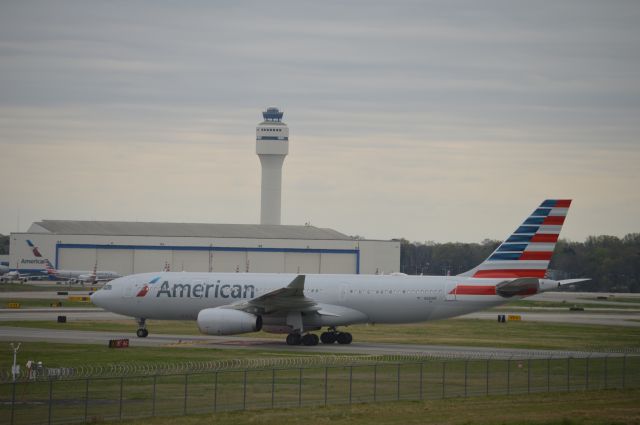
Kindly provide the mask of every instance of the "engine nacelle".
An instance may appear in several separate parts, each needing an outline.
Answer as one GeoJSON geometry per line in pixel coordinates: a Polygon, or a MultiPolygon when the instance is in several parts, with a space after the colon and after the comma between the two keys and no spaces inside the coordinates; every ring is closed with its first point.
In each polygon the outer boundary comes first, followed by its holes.
{"type": "Polygon", "coordinates": [[[197,319],[197,325],[202,333],[212,335],[229,335],[260,331],[262,327],[262,317],[238,310],[223,308],[209,308],[199,311],[197,319]]]}

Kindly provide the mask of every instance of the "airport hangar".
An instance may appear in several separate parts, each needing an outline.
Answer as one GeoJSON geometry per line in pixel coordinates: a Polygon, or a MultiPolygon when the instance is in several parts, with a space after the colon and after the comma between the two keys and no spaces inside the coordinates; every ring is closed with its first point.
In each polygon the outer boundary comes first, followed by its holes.
{"type": "Polygon", "coordinates": [[[162,271],[168,263],[171,271],[208,272],[326,273],[347,274],[387,274],[400,271],[400,242],[396,240],[366,240],[353,238],[334,230],[307,225],[222,224],[92,221],[43,220],[32,224],[26,233],[11,233],[10,250],[10,261],[13,269],[17,264],[20,272],[37,272],[45,269],[46,258],[58,269],[87,270],[97,269],[115,271],[123,275],[147,272],[162,271]]]}

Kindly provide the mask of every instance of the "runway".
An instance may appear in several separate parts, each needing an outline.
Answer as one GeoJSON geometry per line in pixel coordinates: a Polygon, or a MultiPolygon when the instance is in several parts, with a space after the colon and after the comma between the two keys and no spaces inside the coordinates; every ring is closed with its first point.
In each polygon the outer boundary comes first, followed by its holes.
{"type": "Polygon", "coordinates": [[[0,326],[0,340],[25,342],[29,341],[62,343],[107,345],[110,339],[128,338],[132,347],[181,347],[221,349],[239,349],[304,353],[347,354],[432,357],[445,358],[505,359],[514,358],[556,358],[618,355],[614,353],[549,350],[532,350],[520,349],[424,345],[354,342],[349,345],[341,345],[337,344],[312,346],[288,346],[284,341],[264,338],[248,338],[241,336],[216,337],[218,336],[151,334],[145,338],[137,338],[133,332],[125,333],[94,331],[60,330],[29,328],[19,328],[0,326]]]}
{"type": "MultiPolygon", "coordinates": [[[[410,355],[441,357],[463,357],[467,358],[554,357],[604,355],[609,353],[594,353],[540,350],[499,349],[495,348],[438,346],[355,342],[350,345],[339,345],[307,347],[288,346],[281,340],[240,336],[219,337],[202,335],[182,335],[152,334],[146,338],[136,338],[135,333],[136,326],[132,318],[108,312],[100,308],[77,306],[79,307],[11,309],[0,309],[0,323],[14,321],[56,321],[58,315],[65,315],[68,321],[131,321],[131,331],[126,333],[53,329],[19,328],[0,326],[0,341],[40,341],[85,344],[107,344],[108,339],[129,338],[132,347],[159,346],[178,346],[222,349],[237,348],[274,351],[341,354],[410,355]]],[[[522,308],[516,313],[506,308],[504,312],[490,311],[473,313],[460,318],[497,321],[497,314],[519,314],[524,322],[546,322],[612,326],[640,327],[640,309],[599,309],[571,312],[566,308],[538,308],[532,311],[522,308]]],[[[609,294],[555,293],[550,292],[529,298],[542,301],[593,302],[596,297],[609,297],[609,294]]],[[[22,298],[40,298],[65,299],[54,292],[0,292],[1,299],[22,298]]],[[[633,298],[640,294],[615,294],[622,298],[633,298]]],[[[77,295],[86,295],[88,291],[73,291],[77,295]]],[[[608,301],[601,302],[611,305],[619,305],[608,301]]],[[[639,307],[638,303],[628,303],[639,307]]]]}
{"type": "MultiPolygon", "coordinates": [[[[567,323],[597,325],[635,327],[640,327],[640,311],[628,311],[624,310],[606,311],[571,312],[566,309],[550,309],[543,311],[496,312],[498,311],[472,313],[461,317],[468,319],[497,320],[497,314],[519,314],[523,321],[555,323],[567,323]]],[[[91,320],[100,321],[129,320],[133,322],[132,318],[108,312],[99,308],[75,307],[73,308],[34,308],[18,310],[10,309],[0,309],[0,322],[7,321],[55,321],[58,315],[65,315],[68,321],[86,321],[91,320]]]]}

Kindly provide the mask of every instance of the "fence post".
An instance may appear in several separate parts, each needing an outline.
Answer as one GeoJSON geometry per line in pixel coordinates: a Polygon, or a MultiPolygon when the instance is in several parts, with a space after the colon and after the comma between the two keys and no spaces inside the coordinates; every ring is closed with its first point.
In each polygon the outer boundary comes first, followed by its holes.
{"type": "Polygon", "coordinates": [[[442,370],[442,397],[444,400],[445,396],[445,388],[446,370],[446,361],[443,361],[442,370]]]}
{"type": "Polygon", "coordinates": [[[547,392],[550,392],[550,364],[551,360],[550,356],[547,360],[547,392]]]}
{"type": "Polygon", "coordinates": [[[125,377],[121,376],[120,381],[120,385],[119,404],[119,419],[122,420],[123,404],[123,384],[124,378],[125,377]]]}
{"type": "Polygon", "coordinates": [[[156,416],[155,415],[156,403],[156,391],[157,379],[157,375],[154,375],[153,378],[152,400],[152,417],[156,416]]]}
{"type": "Polygon", "coordinates": [[[185,373],[184,392],[183,414],[186,415],[187,413],[187,408],[188,388],[188,373],[185,373]]]}
{"type": "Polygon", "coordinates": [[[571,359],[570,355],[567,359],[567,392],[570,392],[570,359],[571,359]]]}
{"type": "Polygon", "coordinates": [[[419,399],[422,400],[423,400],[423,370],[424,362],[421,362],[420,365],[420,370],[419,379],[420,377],[419,386],[419,399]]]}
{"type": "Polygon", "coordinates": [[[215,372],[214,381],[214,412],[218,411],[217,410],[217,404],[218,384],[218,371],[215,372]]]}
{"type": "Polygon", "coordinates": [[[53,381],[50,377],[49,384],[49,396],[48,415],[48,424],[51,425],[52,415],[52,403],[53,385],[53,381]]]}
{"type": "Polygon", "coordinates": [[[272,374],[271,393],[271,408],[273,408],[275,403],[275,368],[272,368],[272,374]]]}
{"type": "Polygon", "coordinates": [[[88,414],[89,386],[89,378],[86,378],[85,392],[85,396],[84,415],[84,423],[87,423],[88,414]]]}
{"type": "Polygon", "coordinates": [[[299,391],[298,404],[299,408],[301,406],[302,398],[302,376],[303,370],[301,367],[299,370],[299,391]]]}
{"type": "Polygon", "coordinates": [[[378,401],[377,400],[377,364],[375,364],[374,367],[374,380],[373,378],[374,402],[378,401]]]}
{"type": "Polygon", "coordinates": [[[464,365],[464,397],[466,398],[468,395],[467,389],[468,387],[468,359],[466,359],[464,365]]]}
{"type": "Polygon", "coordinates": [[[604,373],[604,389],[607,389],[608,385],[608,355],[605,356],[604,373]]]}
{"type": "Polygon", "coordinates": [[[622,380],[622,388],[625,389],[626,385],[626,364],[627,354],[624,354],[623,361],[622,380]]]}
{"type": "Polygon", "coordinates": [[[353,367],[354,366],[350,365],[349,370],[349,404],[353,403],[352,402],[352,375],[353,367]]]}
{"type": "Polygon", "coordinates": [[[243,375],[243,410],[246,410],[246,405],[247,385],[247,371],[245,368],[243,375]]]}
{"type": "Polygon", "coordinates": [[[13,425],[14,423],[14,413],[15,409],[16,393],[16,384],[15,379],[12,384],[12,394],[11,413],[11,417],[10,424],[13,425]]]}
{"type": "Polygon", "coordinates": [[[398,363],[397,366],[397,400],[400,400],[400,363],[398,363]]]}
{"type": "Polygon", "coordinates": [[[510,372],[511,356],[507,361],[507,393],[509,396],[510,392],[510,372]]]}
{"type": "Polygon", "coordinates": [[[586,364],[585,379],[585,390],[589,391],[589,378],[590,370],[589,366],[590,358],[591,354],[589,354],[586,360],[586,364]]]}
{"type": "Polygon", "coordinates": [[[324,371],[324,404],[326,407],[327,403],[328,385],[328,368],[329,367],[325,366],[324,371]]]}
{"type": "Polygon", "coordinates": [[[531,358],[529,358],[527,364],[527,393],[530,394],[531,390],[531,358]]]}
{"type": "Polygon", "coordinates": [[[489,395],[489,373],[490,361],[490,357],[486,362],[486,395],[489,395]]]}

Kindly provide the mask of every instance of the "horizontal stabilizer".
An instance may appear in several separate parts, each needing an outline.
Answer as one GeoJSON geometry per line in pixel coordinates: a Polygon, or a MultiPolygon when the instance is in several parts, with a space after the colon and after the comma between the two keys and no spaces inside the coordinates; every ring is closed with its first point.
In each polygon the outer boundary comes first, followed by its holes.
{"type": "Polygon", "coordinates": [[[510,281],[502,282],[496,285],[496,294],[506,298],[517,296],[524,296],[536,294],[539,288],[539,280],[536,278],[520,278],[510,281]]]}
{"type": "Polygon", "coordinates": [[[591,278],[581,278],[577,279],[570,279],[560,280],[559,282],[560,286],[568,285],[573,284],[585,282],[591,280],[591,278]]]}

